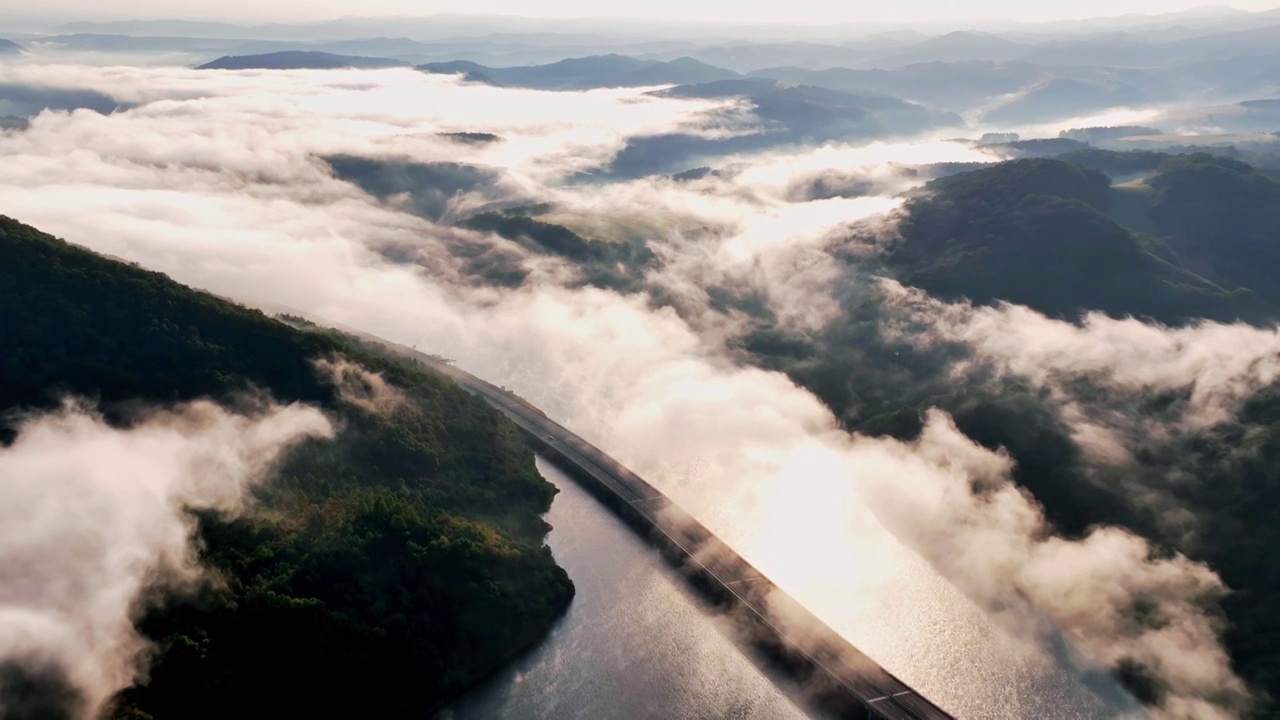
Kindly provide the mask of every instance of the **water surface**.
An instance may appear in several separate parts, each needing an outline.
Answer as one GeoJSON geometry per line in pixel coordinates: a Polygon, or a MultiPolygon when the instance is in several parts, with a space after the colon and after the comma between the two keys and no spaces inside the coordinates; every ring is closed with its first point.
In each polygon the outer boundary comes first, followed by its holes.
{"type": "Polygon", "coordinates": [[[566,614],[542,644],[440,715],[455,720],[489,720],[493,718],[599,719],[738,718],[785,719],[807,717],[761,669],[739,649],[705,600],[688,589],[680,576],[607,509],[547,461],[539,457],[537,467],[560,490],[547,517],[554,528],[547,540],[558,562],[575,582],[577,594],[566,614]]]}

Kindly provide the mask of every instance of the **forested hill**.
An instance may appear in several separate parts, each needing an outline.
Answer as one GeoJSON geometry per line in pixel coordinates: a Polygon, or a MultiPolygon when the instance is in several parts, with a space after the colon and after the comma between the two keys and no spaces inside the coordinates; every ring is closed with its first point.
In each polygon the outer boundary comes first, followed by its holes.
{"type": "Polygon", "coordinates": [[[1118,317],[1132,315],[1178,324],[1201,318],[1256,321],[1278,316],[1280,285],[1261,269],[1274,266],[1280,233],[1276,184],[1242,163],[1203,155],[1168,158],[1146,182],[1114,187],[1103,173],[1058,159],[1015,160],[934,181],[926,193],[907,202],[900,229],[901,238],[889,248],[888,260],[906,282],[941,297],[987,303],[1003,300],[1026,305],[1053,316],[1072,317],[1096,309],[1118,317]]]}
{"type": "Polygon", "coordinates": [[[200,597],[175,599],[143,619],[139,628],[158,643],[149,684],[125,692],[112,712],[119,718],[338,717],[421,717],[542,637],[573,596],[573,586],[543,543],[548,528],[541,518],[556,491],[535,472],[530,450],[511,423],[451,383],[406,362],[377,355],[338,335],[302,330],[177,284],[164,276],[99,256],[0,216],[0,412],[52,406],[67,394],[97,399],[111,421],[126,425],[139,403],[155,405],[205,397],[235,405],[247,390],[266,391],[279,401],[303,401],[321,406],[343,428],[335,441],[314,441],[295,450],[261,494],[270,511],[231,521],[202,517],[203,559],[227,577],[227,588],[200,597]],[[340,356],[380,374],[409,400],[376,414],[344,401],[313,365],[313,360],[340,356]]]}
{"type": "Polygon", "coordinates": [[[1243,162],[1204,153],[1171,158],[1163,164],[1157,174],[1147,180],[1146,203],[1152,226],[1200,273],[1225,285],[1248,287],[1272,303],[1280,305],[1280,280],[1275,271],[1280,265],[1280,182],[1243,162]]]}

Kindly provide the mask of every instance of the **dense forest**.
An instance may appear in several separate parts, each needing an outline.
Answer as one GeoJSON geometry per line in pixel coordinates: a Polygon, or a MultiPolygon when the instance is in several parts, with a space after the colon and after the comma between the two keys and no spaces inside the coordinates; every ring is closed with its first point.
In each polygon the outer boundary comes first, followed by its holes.
{"type": "MultiPolygon", "coordinates": [[[[116,718],[337,717],[420,717],[540,639],[573,596],[573,585],[542,542],[549,528],[541,518],[556,491],[535,472],[531,451],[512,424],[451,382],[341,336],[299,328],[179,285],[165,276],[105,258],[0,216],[0,407],[10,419],[14,409],[52,408],[68,395],[96,400],[109,421],[126,427],[142,407],[209,397],[235,408],[268,393],[278,401],[301,401],[322,407],[342,428],[336,440],[308,442],[291,453],[257,500],[264,510],[235,520],[201,516],[202,560],[227,578],[226,588],[170,600],[141,619],[138,627],[158,645],[147,683],[122,693],[111,712],[116,718]],[[348,400],[316,369],[315,361],[338,357],[379,375],[406,398],[386,411],[371,412],[348,400]]],[[[44,696],[46,718],[66,717],[58,704],[66,685],[41,669],[5,668],[5,685],[24,687],[27,698],[44,696]]],[[[5,425],[3,442],[12,442],[14,429],[5,425]]]]}
{"type": "Polygon", "coordinates": [[[1167,160],[1145,186],[1114,190],[1106,174],[1058,159],[1017,160],[933,181],[926,194],[908,202],[899,230],[901,237],[888,248],[888,261],[906,283],[948,299],[966,298],[984,303],[1002,300],[1023,304],[1052,316],[1074,317],[1082,310],[1100,310],[1117,317],[1132,315],[1174,324],[1201,318],[1255,320],[1275,315],[1273,280],[1247,272],[1275,249],[1274,236],[1280,227],[1251,203],[1268,193],[1274,209],[1275,184],[1247,166],[1231,160],[1200,155],[1167,160]],[[1126,194],[1138,194],[1136,209],[1126,194]],[[1231,246],[1216,238],[1236,238],[1231,246]],[[1248,204],[1249,213],[1232,210],[1248,204]],[[1226,195],[1244,199],[1228,203],[1226,195]]]}

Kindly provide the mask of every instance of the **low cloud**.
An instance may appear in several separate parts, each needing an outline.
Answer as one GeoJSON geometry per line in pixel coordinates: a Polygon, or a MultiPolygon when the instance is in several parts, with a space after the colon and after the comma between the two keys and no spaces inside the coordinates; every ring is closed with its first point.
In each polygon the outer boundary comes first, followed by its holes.
{"type": "Polygon", "coordinates": [[[943,342],[963,343],[974,350],[974,363],[959,363],[953,370],[961,377],[978,363],[992,363],[997,371],[1066,393],[1071,383],[1084,380],[1132,398],[1161,393],[1178,393],[1183,397],[1177,405],[1179,425],[1188,430],[1201,430],[1231,418],[1249,396],[1280,379],[1280,330],[1247,325],[1204,322],[1180,328],[1170,328],[1129,318],[1117,320],[1100,313],[1088,313],[1080,323],[1054,320],[1023,306],[1006,304],[981,308],[967,303],[949,303],[934,299],[921,292],[887,281],[882,285],[893,306],[904,313],[908,321],[886,327],[889,335],[920,344],[943,342]]]}
{"type": "MultiPolygon", "coordinates": [[[[115,693],[133,683],[145,666],[148,644],[134,629],[134,621],[156,594],[190,591],[209,578],[198,562],[191,511],[206,510],[233,516],[244,509],[249,489],[263,480],[284,451],[304,438],[329,436],[331,425],[319,411],[301,406],[270,406],[252,415],[236,415],[206,401],[155,412],[128,429],[112,427],[88,408],[70,403],[57,412],[29,417],[20,424],[15,442],[0,453],[0,572],[6,580],[0,587],[0,667],[44,689],[61,687],[77,718],[94,718],[115,693]]],[[[21,712],[29,697],[0,695],[0,713],[21,712]]]]}
{"type": "Polygon", "coordinates": [[[889,530],[919,552],[968,595],[1026,634],[1062,635],[1087,655],[1082,662],[1097,661],[1114,670],[1135,669],[1155,683],[1156,712],[1169,718],[1235,718],[1248,707],[1249,696],[1221,644],[1223,621],[1205,610],[1226,594],[1225,588],[1210,568],[1179,555],[1160,557],[1146,540],[1116,528],[1096,528],[1078,541],[1055,536],[1035,500],[1011,481],[1012,460],[1002,453],[986,450],[961,434],[947,415],[930,410],[921,437],[910,443],[853,444],[851,471],[864,478],[863,494],[889,530]]]}
{"type": "MultiPolygon", "coordinates": [[[[1195,615],[1195,600],[1221,589],[1203,567],[1181,561],[1148,561],[1140,539],[1107,532],[1076,543],[1050,536],[1036,507],[1008,483],[1009,459],[977,448],[938,416],[916,445],[873,440],[843,433],[827,407],[780,373],[744,366],[724,342],[756,320],[712,301],[717,295],[757,296],[783,327],[814,332],[837,315],[849,278],[826,246],[841,226],[897,207],[893,193],[920,180],[873,165],[968,160],[972,151],[953,144],[846,146],[726,159],[723,173],[683,183],[656,177],[605,186],[564,180],[607,162],[632,136],[718,127],[716,104],[660,99],[632,90],[550,93],[495,88],[402,70],[199,73],[190,70],[0,67],[0,79],[59,87],[96,87],[134,108],[108,116],[87,112],[42,114],[25,133],[2,136],[4,212],[60,235],[243,301],[285,306],[456,359],[459,365],[515,390],[652,480],[854,643],[959,716],[1093,717],[1110,709],[1081,683],[1079,669],[1045,649],[1046,638],[1060,633],[1103,664],[1132,656],[1168,684],[1185,683],[1177,702],[1197,703],[1214,681],[1230,696],[1239,682],[1221,674],[1221,649],[1209,614],[1195,615]],[[618,222],[578,226],[614,241],[630,227],[649,240],[659,260],[643,278],[649,291],[625,294],[579,285],[567,263],[537,256],[502,240],[408,215],[335,178],[318,157],[337,156],[482,164],[499,172],[493,186],[450,200],[450,218],[499,200],[552,203],[557,219],[610,218],[618,222]],[[812,200],[795,196],[793,187],[823,173],[849,172],[860,163],[879,181],[871,197],[812,200]],[[519,262],[529,278],[513,287],[484,284],[468,271],[459,246],[519,262]],[[1183,631],[1105,639],[1144,594],[1183,631]],[[505,142],[461,147],[438,132],[493,132],[505,142]],[[1106,618],[1084,617],[1075,601],[1093,595],[1106,618]]],[[[377,395],[367,377],[357,377],[361,401],[377,395]]],[[[1168,699],[1162,707],[1173,717],[1191,717],[1168,699]]]]}
{"type": "Polygon", "coordinates": [[[322,358],[314,362],[315,369],[338,389],[340,399],[371,414],[380,415],[390,414],[407,405],[408,399],[401,391],[388,383],[380,373],[373,373],[362,366],[340,357],[322,358]]]}

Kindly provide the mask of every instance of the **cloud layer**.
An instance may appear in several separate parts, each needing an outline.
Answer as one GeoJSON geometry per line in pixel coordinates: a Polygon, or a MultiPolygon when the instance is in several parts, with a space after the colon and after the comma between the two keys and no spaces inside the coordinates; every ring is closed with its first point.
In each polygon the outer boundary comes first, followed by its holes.
{"type": "MultiPolygon", "coordinates": [[[[1180,424],[1190,430],[1208,428],[1233,416],[1245,399],[1280,378],[1280,329],[1205,322],[1181,328],[1169,328],[1132,319],[1114,319],[1100,313],[1090,313],[1079,324],[1048,318],[1022,306],[975,307],[964,303],[945,303],[888,281],[883,285],[895,306],[905,312],[911,323],[886,327],[890,335],[916,343],[957,342],[975,350],[975,362],[992,362],[1000,372],[1021,378],[1041,387],[1063,390],[1073,382],[1086,379],[1131,398],[1174,391],[1185,395],[1179,406],[1180,424]]],[[[953,368],[959,376],[971,368],[968,363],[953,368]]]]}
{"type": "MultiPolygon", "coordinates": [[[[456,359],[460,365],[514,389],[664,488],[780,584],[874,657],[959,715],[990,717],[1094,717],[1124,713],[1133,703],[1096,670],[1132,658],[1181,690],[1161,708],[1170,718],[1227,717],[1243,692],[1225,661],[1213,619],[1198,608],[1222,589],[1210,570],[1180,558],[1154,560],[1142,539],[1104,529],[1077,543],[1052,536],[1038,507],[1009,481],[1010,460],[970,443],[943,415],[931,414],[924,437],[910,444],[848,435],[818,400],[781,374],[743,365],[724,343],[755,321],[715,299],[755,297],[790,331],[815,332],[837,316],[850,282],[869,294],[886,291],[849,275],[825,248],[845,224],[896,208],[896,193],[922,181],[896,165],[979,159],[975,152],[951,143],[837,146],[725,159],[721,173],[689,182],[657,177],[607,185],[566,181],[607,163],[630,136],[678,131],[716,132],[718,104],[655,98],[637,90],[547,93],[476,86],[403,70],[203,73],[182,69],[0,66],[0,80],[67,88],[94,87],[136,107],[115,114],[45,113],[25,132],[0,135],[6,170],[0,180],[1,211],[88,246],[168,273],[181,281],[267,307],[288,307],[456,359]],[[625,295],[576,283],[577,268],[490,235],[439,225],[388,206],[333,176],[319,157],[337,154],[427,162],[467,162],[496,170],[493,184],[448,200],[454,218],[495,203],[551,202],[556,220],[607,240],[630,233],[648,238],[659,260],[641,278],[650,292],[625,295]],[[518,288],[480,284],[466,272],[466,252],[510,257],[531,274],[518,288]],[[1157,629],[1127,623],[1133,607],[1152,607],[1170,622],[1157,629]],[[463,146],[438,132],[494,132],[499,143],[463,146]],[[821,200],[801,191],[823,177],[845,189],[821,200]]],[[[1060,326],[1015,307],[995,317],[889,291],[900,315],[935,341],[965,344],[1015,373],[1099,373],[1139,394],[1202,371],[1205,393],[1188,417],[1231,406],[1231,376],[1263,377],[1253,365],[1217,377],[1199,336],[1179,339],[1166,329],[1135,325],[1060,326]],[[1140,337],[1124,355],[1071,354],[1099,331],[1140,337]],[[1154,360],[1165,369],[1130,378],[1125,363],[1154,360]]]]}
{"type": "MultiPolygon", "coordinates": [[[[272,406],[253,416],[235,415],[205,401],[154,413],[128,430],[112,427],[87,408],[70,403],[57,412],[28,418],[20,425],[15,443],[0,452],[0,572],[5,579],[0,590],[0,662],[9,667],[46,669],[77,694],[81,718],[93,718],[114,693],[132,684],[145,665],[147,644],[132,625],[152,593],[188,591],[209,580],[197,559],[190,511],[206,510],[233,515],[243,510],[249,488],[262,480],[282,451],[305,438],[329,436],[331,425],[318,411],[301,406],[272,406]]],[[[15,699],[0,695],[0,714],[15,699]]]]}

